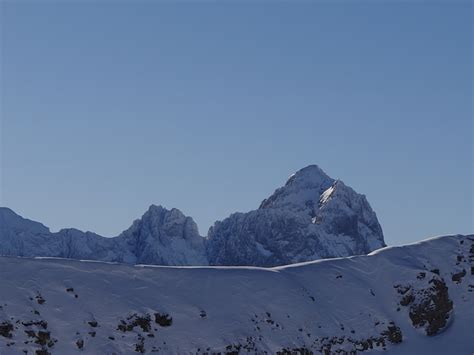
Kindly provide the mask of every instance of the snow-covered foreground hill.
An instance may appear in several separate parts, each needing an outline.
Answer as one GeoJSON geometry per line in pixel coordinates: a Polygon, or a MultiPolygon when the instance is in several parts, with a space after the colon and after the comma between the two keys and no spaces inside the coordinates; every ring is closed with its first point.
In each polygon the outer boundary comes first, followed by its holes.
{"type": "Polygon", "coordinates": [[[408,246],[385,248],[366,256],[324,260],[268,269],[251,267],[173,267],[139,266],[55,259],[0,258],[0,354],[126,354],[143,353],[180,354],[318,354],[348,353],[431,354],[472,354],[474,350],[474,235],[438,237],[408,246]]]}

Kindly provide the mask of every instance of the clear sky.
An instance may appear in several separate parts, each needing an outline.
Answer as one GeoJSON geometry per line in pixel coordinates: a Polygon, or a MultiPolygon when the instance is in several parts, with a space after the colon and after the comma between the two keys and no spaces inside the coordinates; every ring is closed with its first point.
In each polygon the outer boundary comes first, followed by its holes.
{"type": "Polygon", "coordinates": [[[388,244],[401,244],[440,234],[473,232],[473,172],[472,81],[472,2],[435,2],[409,1],[384,3],[368,2],[233,3],[197,2],[65,2],[1,2],[1,157],[0,203],[31,219],[42,221],[54,231],[64,227],[75,227],[108,236],[117,235],[153,203],[178,208],[195,219],[204,235],[211,224],[233,212],[254,209],[295,171],[309,164],[317,164],[333,177],[341,179],[357,191],[365,194],[378,216],[388,244]]]}

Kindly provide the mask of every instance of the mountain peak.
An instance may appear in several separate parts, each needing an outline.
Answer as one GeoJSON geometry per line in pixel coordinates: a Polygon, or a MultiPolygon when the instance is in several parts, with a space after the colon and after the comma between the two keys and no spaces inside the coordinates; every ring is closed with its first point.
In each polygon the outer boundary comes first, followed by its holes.
{"type": "Polygon", "coordinates": [[[305,167],[299,170],[290,176],[287,181],[285,185],[292,184],[299,181],[306,181],[314,183],[318,181],[330,179],[328,175],[316,164],[312,164],[305,167]]]}
{"type": "Polygon", "coordinates": [[[168,212],[168,208],[167,210],[164,206],[160,205],[151,204],[147,210],[142,217],[143,217],[148,214],[152,214],[152,215],[165,213],[168,212]]]}
{"type": "Polygon", "coordinates": [[[22,217],[17,214],[11,209],[7,207],[0,207],[0,218],[5,219],[13,219],[18,218],[22,219],[22,217]]]}
{"type": "Polygon", "coordinates": [[[17,230],[26,230],[33,231],[39,233],[49,233],[49,229],[42,224],[22,217],[9,208],[5,207],[0,207],[0,229],[5,228],[9,228],[17,230]]]}
{"type": "Polygon", "coordinates": [[[142,216],[142,217],[134,222],[134,224],[147,225],[152,229],[159,229],[166,225],[170,228],[177,225],[189,224],[192,229],[196,229],[197,234],[197,227],[192,218],[184,215],[182,211],[176,208],[168,209],[161,205],[152,204],[148,209],[142,216]]]}
{"type": "Polygon", "coordinates": [[[183,214],[179,209],[173,208],[170,210],[160,205],[156,205],[152,204],[140,219],[135,220],[131,227],[122,233],[118,238],[122,238],[130,248],[133,254],[136,258],[133,262],[153,264],[172,265],[203,265],[207,264],[204,254],[204,240],[199,234],[197,226],[192,218],[183,214]]]}
{"type": "Polygon", "coordinates": [[[384,246],[383,233],[376,216],[364,196],[357,193],[341,181],[333,179],[316,165],[309,165],[290,176],[285,185],[275,190],[273,194],[262,202],[258,209],[244,214],[235,214],[214,225],[209,231],[207,248],[210,265],[258,265],[273,266],[323,258],[363,254],[384,246]]]}
{"type": "Polygon", "coordinates": [[[291,175],[284,186],[279,188],[268,198],[263,201],[258,209],[273,208],[283,208],[293,210],[301,210],[306,208],[309,201],[313,201],[313,204],[319,200],[321,194],[333,184],[335,180],[331,178],[317,165],[310,165],[299,170],[295,173],[291,175]]]}

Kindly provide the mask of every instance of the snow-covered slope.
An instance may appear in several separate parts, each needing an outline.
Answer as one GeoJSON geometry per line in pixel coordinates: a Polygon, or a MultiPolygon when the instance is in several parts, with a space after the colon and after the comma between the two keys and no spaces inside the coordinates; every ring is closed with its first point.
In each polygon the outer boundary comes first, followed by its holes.
{"type": "Polygon", "coordinates": [[[276,190],[273,195],[263,201],[258,209],[247,213],[236,213],[224,220],[216,223],[209,231],[209,239],[207,244],[208,258],[211,265],[240,265],[273,266],[331,257],[337,257],[364,254],[385,246],[382,230],[375,214],[364,196],[357,193],[341,181],[330,178],[317,165],[310,165],[292,175],[284,186],[276,190]]]}
{"type": "Polygon", "coordinates": [[[366,256],[324,260],[268,269],[251,267],[175,267],[137,266],[56,259],[30,259],[0,256],[0,351],[1,355],[20,354],[123,354],[146,353],[173,354],[347,354],[362,353],[470,355],[474,350],[474,235],[441,237],[402,247],[385,248],[366,256]]]}
{"type": "Polygon", "coordinates": [[[207,238],[200,237],[195,221],[177,209],[168,210],[161,206],[153,206],[126,231],[114,238],[105,238],[90,232],[83,232],[76,229],[65,229],[53,234],[42,224],[24,219],[7,208],[0,208],[0,255],[23,256],[46,256],[130,263],[143,263],[161,265],[231,265],[274,266],[323,258],[365,254],[384,246],[383,233],[376,216],[364,196],[357,193],[341,181],[330,178],[317,165],[310,165],[294,174],[283,187],[277,189],[273,195],[263,201],[259,209],[245,213],[236,213],[210,228],[207,238]]]}

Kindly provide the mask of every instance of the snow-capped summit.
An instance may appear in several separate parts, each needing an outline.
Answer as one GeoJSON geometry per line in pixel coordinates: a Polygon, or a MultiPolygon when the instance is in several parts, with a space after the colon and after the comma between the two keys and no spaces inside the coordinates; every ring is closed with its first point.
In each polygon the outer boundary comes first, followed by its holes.
{"type": "Polygon", "coordinates": [[[316,165],[310,165],[300,170],[291,176],[283,187],[279,188],[269,197],[262,202],[259,209],[245,213],[237,213],[220,222],[216,222],[209,232],[209,240],[207,246],[208,258],[211,265],[240,265],[271,266],[287,264],[323,258],[364,254],[384,246],[383,233],[376,216],[364,196],[359,194],[339,180],[332,179],[316,165]]]}
{"type": "Polygon", "coordinates": [[[321,194],[333,184],[334,180],[329,177],[323,170],[316,165],[310,165],[291,175],[284,186],[279,188],[269,197],[262,202],[259,209],[270,208],[282,208],[298,212],[309,208],[316,203],[321,194]]]}

